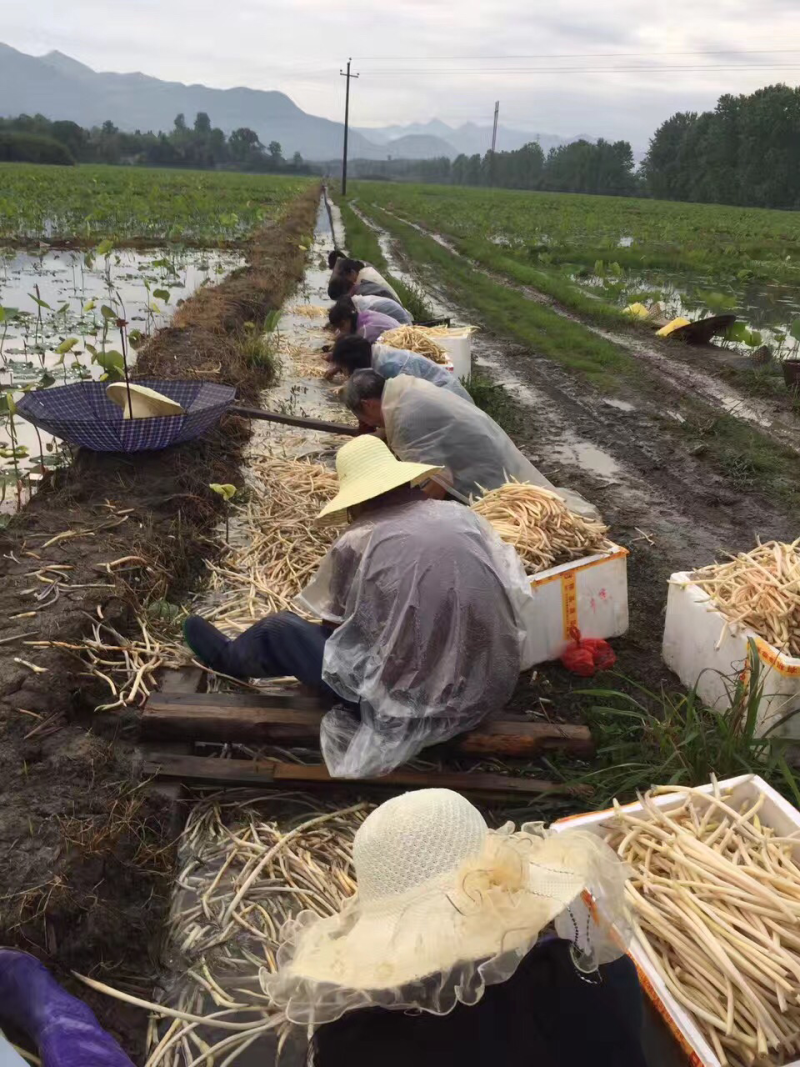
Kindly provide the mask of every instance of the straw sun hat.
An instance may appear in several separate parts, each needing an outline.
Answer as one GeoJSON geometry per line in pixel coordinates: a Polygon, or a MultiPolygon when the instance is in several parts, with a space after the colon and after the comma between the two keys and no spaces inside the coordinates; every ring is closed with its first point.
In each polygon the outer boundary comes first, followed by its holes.
{"type": "Polygon", "coordinates": [[[356,834],[352,850],[359,892],[335,916],[323,918],[306,911],[284,926],[276,974],[261,973],[262,988],[293,1022],[312,1026],[337,1019],[348,1010],[372,1006],[447,1014],[457,1003],[474,1004],[482,997],[485,987],[509,979],[547,925],[555,920],[557,933],[573,942],[576,966],[588,972],[622,954],[628,934],[624,886],[630,870],[600,838],[579,830],[549,835],[533,824],[516,833],[511,823],[498,832],[489,830],[480,812],[460,794],[445,789],[426,789],[392,798],[369,815],[356,834]]]}
{"type": "Polygon", "coordinates": [[[427,477],[440,471],[441,467],[418,463],[402,462],[396,459],[383,441],[371,434],[356,438],[339,449],[336,458],[336,467],[340,488],[338,493],[320,512],[318,518],[330,517],[391,490],[407,484],[415,485],[427,477]]]}

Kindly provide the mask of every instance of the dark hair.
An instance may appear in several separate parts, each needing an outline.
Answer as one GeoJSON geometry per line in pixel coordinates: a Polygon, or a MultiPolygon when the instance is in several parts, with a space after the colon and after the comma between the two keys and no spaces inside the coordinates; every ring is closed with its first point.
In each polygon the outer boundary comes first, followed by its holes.
{"type": "Polygon", "coordinates": [[[346,258],[345,253],[338,249],[333,249],[328,255],[327,261],[329,269],[333,269],[338,259],[346,258]]]}
{"type": "Polygon", "coordinates": [[[366,265],[364,262],[346,257],[341,257],[336,263],[336,271],[343,274],[352,273],[359,273],[366,265]]]}
{"type": "Polygon", "coordinates": [[[372,344],[364,338],[352,334],[339,338],[334,345],[330,358],[330,362],[350,374],[363,369],[371,369],[372,363],[372,344]]]}
{"type": "Polygon", "coordinates": [[[357,309],[349,295],[341,298],[330,308],[328,316],[330,325],[336,327],[346,324],[349,324],[353,332],[356,330],[358,313],[357,309]]]}
{"type": "Polygon", "coordinates": [[[336,300],[349,293],[353,283],[348,281],[346,275],[360,272],[366,264],[360,261],[342,256],[334,260],[333,272],[328,284],[328,295],[331,299],[336,300]]]}
{"type": "Polygon", "coordinates": [[[329,281],[327,293],[330,299],[337,301],[341,298],[348,295],[352,288],[351,284],[342,274],[334,273],[329,281]]]}
{"type": "Polygon", "coordinates": [[[346,407],[356,415],[365,401],[371,399],[377,399],[382,397],[385,381],[381,376],[371,369],[361,369],[352,374],[343,387],[341,397],[346,407]]]}

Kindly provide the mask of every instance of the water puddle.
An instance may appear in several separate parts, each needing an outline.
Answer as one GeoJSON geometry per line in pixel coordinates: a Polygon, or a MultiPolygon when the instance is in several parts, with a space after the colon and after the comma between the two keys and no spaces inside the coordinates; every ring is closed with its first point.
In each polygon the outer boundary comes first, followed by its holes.
{"type": "Polygon", "coordinates": [[[592,473],[604,479],[615,480],[621,473],[621,467],[614,458],[588,441],[566,434],[561,441],[549,446],[549,454],[556,459],[592,473]]]}
{"type": "MultiPolygon", "coordinates": [[[[752,279],[737,284],[722,282],[717,278],[690,272],[628,271],[607,262],[603,271],[585,276],[574,274],[570,278],[585,291],[598,295],[620,307],[636,302],[661,304],[666,321],[682,316],[693,320],[715,314],[732,313],[738,317],[728,339],[716,338],[715,344],[748,355],[764,344],[770,346],[775,362],[796,355],[798,346],[790,332],[793,324],[800,316],[800,292],[797,285],[752,279]]],[[[618,247],[630,247],[633,238],[621,238],[618,247]]]]}
{"type": "MultiPolygon", "coordinates": [[[[611,455],[565,427],[560,427],[557,441],[548,441],[546,454],[548,461],[553,459],[590,472],[603,479],[616,479],[621,473],[621,467],[611,455]]],[[[517,401],[534,410],[542,411],[551,403],[546,395],[528,383],[521,380],[500,365],[498,361],[485,353],[478,353],[477,358],[478,365],[492,368],[494,380],[505,389],[517,401]]],[[[633,406],[619,400],[614,406],[625,405],[625,409],[634,410],[633,406]]]]}
{"type": "Polygon", "coordinates": [[[25,500],[46,469],[61,465],[69,458],[61,443],[38,431],[22,418],[8,417],[6,395],[17,401],[24,391],[86,379],[101,379],[123,346],[116,318],[127,320],[129,366],[135,364],[136,350],[149,334],[169,322],[177,306],[203,285],[214,284],[246,261],[233,252],[192,250],[186,251],[111,249],[104,255],[66,250],[43,250],[40,254],[14,249],[0,250],[0,512],[13,511],[25,500]]]}

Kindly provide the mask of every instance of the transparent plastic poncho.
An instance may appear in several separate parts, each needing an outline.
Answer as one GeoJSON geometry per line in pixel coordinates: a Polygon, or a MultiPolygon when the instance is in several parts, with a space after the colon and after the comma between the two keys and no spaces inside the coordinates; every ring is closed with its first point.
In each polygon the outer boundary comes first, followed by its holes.
{"type": "Polygon", "coordinates": [[[503,707],[510,698],[520,671],[528,666],[526,642],[533,604],[529,582],[515,550],[501,541],[485,520],[455,502],[422,500],[392,507],[356,520],[328,552],[311,584],[297,598],[298,605],[337,627],[326,643],[322,679],[347,702],[358,705],[358,711],[334,707],[321,721],[321,747],[330,774],[339,777],[381,776],[413,757],[419,750],[475,727],[489,712],[503,707]]]}
{"type": "Polygon", "coordinates": [[[385,379],[394,378],[400,375],[405,375],[426,380],[438,388],[442,388],[460,397],[471,405],[472,400],[455,373],[425,357],[407,350],[394,348],[379,342],[372,345],[372,368],[385,379]]]}
{"type": "Polygon", "coordinates": [[[396,301],[387,297],[354,295],[351,300],[358,311],[364,311],[368,310],[375,311],[393,318],[396,322],[402,325],[407,325],[413,322],[411,314],[400,304],[396,301]]]}
{"type": "Polygon", "coordinates": [[[570,490],[556,487],[523,455],[497,423],[477,406],[450,392],[435,388],[429,382],[404,375],[388,381],[383,393],[382,405],[387,443],[396,457],[404,461],[431,463],[445,468],[447,480],[460,495],[467,498],[480,496],[482,490],[491,490],[512,479],[537,485],[557,492],[567,503],[570,509],[582,515],[597,515],[596,509],[578,494],[570,490]]]}

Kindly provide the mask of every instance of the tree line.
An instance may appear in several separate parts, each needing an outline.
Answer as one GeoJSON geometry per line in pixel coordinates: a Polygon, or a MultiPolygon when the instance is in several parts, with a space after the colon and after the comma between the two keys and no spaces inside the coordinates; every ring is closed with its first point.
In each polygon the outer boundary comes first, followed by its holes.
{"type": "Polygon", "coordinates": [[[460,155],[451,161],[446,157],[424,160],[355,161],[354,176],[397,179],[471,186],[492,186],[514,189],[591,193],[613,195],[636,195],[641,192],[639,180],[634,173],[634,160],[631,145],[627,141],[610,142],[600,139],[595,143],[582,140],[553,148],[546,154],[537,142],[531,142],[514,151],[488,152],[484,155],[460,155]]]}
{"type": "Polygon", "coordinates": [[[647,191],[656,198],[775,208],[800,208],[800,89],[781,84],[760,89],[749,95],[723,95],[714,110],[700,114],[693,112],[677,113],[660,126],[651,140],[642,170],[647,191]]]}
{"type": "Polygon", "coordinates": [[[178,114],[170,132],[123,132],[109,120],[88,130],[71,121],[52,121],[40,115],[0,119],[0,160],[71,164],[78,163],[124,164],[203,169],[222,167],[249,171],[309,173],[310,169],[298,151],[288,161],[284,159],[281,144],[275,140],[264,146],[255,131],[246,127],[237,128],[227,137],[222,129],[213,127],[208,113],[198,112],[192,126],[188,125],[183,114],[178,114]]]}

